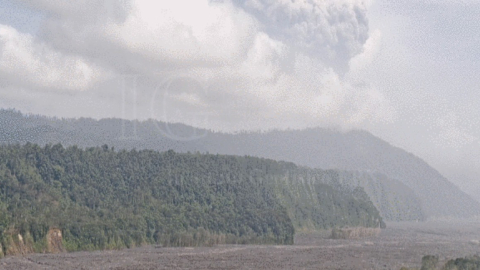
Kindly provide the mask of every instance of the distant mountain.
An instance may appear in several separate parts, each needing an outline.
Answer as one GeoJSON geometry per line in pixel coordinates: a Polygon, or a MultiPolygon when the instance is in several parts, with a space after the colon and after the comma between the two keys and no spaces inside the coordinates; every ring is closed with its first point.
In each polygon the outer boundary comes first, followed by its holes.
{"type": "Polygon", "coordinates": [[[318,128],[299,131],[276,131],[260,134],[246,134],[238,135],[231,140],[232,144],[225,144],[233,147],[227,153],[261,155],[265,157],[290,161],[303,165],[328,169],[334,169],[364,171],[372,173],[380,173],[401,182],[414,191],[421,203],[423,211],[427,217],[468,217],[480,214],[480,204],[450,182],[437,171],[421,159],[399,148],[393,146],[365,131],[352,131],[344,133],[332,130],[318,128]]]}
{"type": "Polygon", "coordinates": [[[340,132],[335,130],[317,128],[302,130],[296,130],[227,134],[194,128],[183,124],[169,124],[151,120],[142,122],[117,119],[108,119],[96,120],[83,118],[79,119],[60,119],[37,116],[26,116],[14,110],[1,110],[0,115],[0,142],[6,143],[25,142],[29,141],[40,144],[60,142],[65,145],[77,145],[81,147],[87,147],[107,144],[118,149],[153,149],[163,151],[172,149],[178,152],[204,152],[234,155],[247,155],[287,161],[314,168],[346,170],[344,186],[359,185],[363,187],[386,218],[393,220],[404,220],[421,219],[425,217],[469,217],[480,214],[480,204],[463,192],[421,159],[399,148],[393,146],[365,131],[340,132]]]}

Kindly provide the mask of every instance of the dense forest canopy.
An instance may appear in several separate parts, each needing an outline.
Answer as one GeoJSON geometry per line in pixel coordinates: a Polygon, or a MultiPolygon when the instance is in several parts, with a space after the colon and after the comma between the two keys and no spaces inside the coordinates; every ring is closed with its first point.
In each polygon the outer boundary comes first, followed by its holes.
{"type": "Polygon", "coordinates": [[[60,144],[41,146],[29,144],[0,146],[0,230],[3,253],[9,253],[8,248],[13,244],[12,235],[22,234],[35,251],[45,251],[47,244],[45,238],[49,230],[56,228],[61,229],[66,250],[99,249],[127,247],[149,243],[157,243],[167,246],[190,246],[220,243],[263,243],[292,244],[295,229],[308,228],[315,229],[348,226],[377,227],[383,225],[382,219],[362,188],[344,189],[325,184],[325,178],[330,178],[331,183],[336,176],[333,172],[303,168],[290,163],[250,157],[207,155],[196,153],[180,154],[170,151],[162,153],[150,150],[117,151],[106,146],[83,149],[75,146],[65,148],[60,144]]]}
{"type": "Polygon", "coordinates": [[[459,189],[421,159],[401,149],[395,147],[365,131],[341,132],[334,130],[320,128],[263,132],[247,132],[235,134],[229,134],[194,128],[186,125],[167,123],[152,120],[144,121],[131,121],[119,119],[106,119],[96,120],[88,118],[72,119],[50,118],[38,115],[26,115],[14,110],[0,110],[0,144],[7,144],[32,142],[40,145],[60,143],[65,146],[94,147],[107,144],[118,149],[148,149],[160,151],[172,150],[183,153],[194,152],[244,156],[248,155],[292,162],[299,165],[314,168],[351,171],[341,176],[344,183],[350,186],[362,186],[386,220],[394,221],[421,220],[432,217],[471,217],[480,214],[480,204],[459,189]]]}

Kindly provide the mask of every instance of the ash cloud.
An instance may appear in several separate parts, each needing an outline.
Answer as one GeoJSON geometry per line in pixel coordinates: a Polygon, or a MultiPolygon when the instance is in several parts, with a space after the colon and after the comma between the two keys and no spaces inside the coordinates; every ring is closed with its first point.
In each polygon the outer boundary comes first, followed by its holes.
{"type": "MultiPolygon", "coordinates": [[[[88,0],[69,2],[50,0],[17,0],[44,14],[45,18],[35,38],[19,32],[13,37],[4,37],[4,44],[12,43],[16,38],[22,40],[17,46],[25,57],[21,65],[35,69],[18,74],[6,64],[1,74],[13,79],[0,93],[5,98],[22,100],[22,93],[30,93],[33,97],[52,89],[68,89],[70,94],[48,94],[50,101],[36,100],[37,113],[65,116],[120,117],[124,117],[119,100],[137,108],[134,117],[174,121],[220,130],[287,128],[302,128],[310,126],[331,125],[346,127],[358,127],[367,122],[390,121],[395,112],[381,91],[358,77],[356,67],[362,65],[369,35],[367,12],[368,3],[360,0],[326,1],[273,1],[267,0],[229,1],[187,0],[154,2],[143,0],[88,0]],[[186,77],[203,86],[195,90],[180,87],[167,91],[176,110],[189,112],[166,119],[164,113],[152,110],[151,97],[165,96],[164,84],[168,80],[186,77]],[[141,82],[134,86],[136,98],[124,100],[123,80],[137,75],[141,82]],[[93,109],[85,113],[84,106],[71,106],[66,112],[63,106],[50,104],[71,104],[76,98],[83,100],[87,98],[93,109]],[[190,115],[208,110],[209,122],[198,121],[190,115]],[[22,92],[6,94],[14,88],[23,88],[22,92]],[[27,84],[21,82],[20,76],[30,78],[27,84]]],[[[22,110],[26,105],[11,103],[22,110]]],[[[5,63],[9,60],[2,56],[0,63],[5,63]]],[[[129,85],[127,90],[131,92],[133,86],[129,85]]]]}

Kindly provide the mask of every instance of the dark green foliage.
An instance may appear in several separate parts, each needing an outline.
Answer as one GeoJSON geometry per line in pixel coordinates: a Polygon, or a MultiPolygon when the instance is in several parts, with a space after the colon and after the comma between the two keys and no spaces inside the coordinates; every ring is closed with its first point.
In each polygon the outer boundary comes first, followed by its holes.
{"type": "MultiPolygon", "coordinates": [[[[443,267],[439,268],[438,263],[439,259],[437,256],[427,255],[422,258],[422,265],[421,270],[434,270],[438,269],[445,270],[480,270],[480,256],[477,255],[468,257],[449,260],[443,267]]],[[[402,267],[401,270],[413,270],[416,268],[410,268],[402,267]]]]}
{"type": "Polygon", "coordinates": [[[338,132],[334,130],[318,128],[299,130],[260,132],[242,132],[235,134],[228,134],[199,129],[181,124],[166,123],[152,120],[144,121],[130,121],[118,119],[106,119],[96,120],[87,118],[73,119],[61,119],[35,115],[26,115],[14,110],[0,110],[0,144],[24,143],[30,142],[42,145],[49,143],[61,143],[66,146],[92,147],[107,144],[118,149],[148,149],[160,151],[193,152],[254,156],[287,161],[300,165],[323,169],[338,168],[351,171],[342,173],[343,183],[354,187],[361,186],[380,211],[384,219],[392,221],[423,220],[429,216],[439,216],[468,217],[480,215],[480,204],[461,191],[422,160],[377,138],[365,131],[338,132]]]}
{"type": "Polygon", "coordinates": [[[275,181],[278,197],[287,210],[296,228],[305,229],[329,229],[335,227],[359,226],[362,227],[385,227],[378,211],[362,188],[358,187],[353,189],[347,188],[339,184],[337,185],[325,184],[328,183],[338,183],[338,172],[331,170],[328,171],[300,168],[291,169],[289,175],[280,180],[275,181]]]}
{"type": "MultiPolygon", "coordinates": [[[[215,133],[205,130],[196,130],[191,127],[179,124],[170,124],[153,121],[140,122],[136,121],[125,121],[118,119],[105,119],[97,121],[90,119],[59,119],[40,116],[24,115],[17,111],[11,110],[0,110],[0,143],[22,143],[31,142],[43,145],[47,143],[61,143],[66,146],[75,145],[82,147],[90,147],[105,144],[113,146],[117,149],[149,149],[161,151],[172,149],[178,152],[204,152],[234,155],[249,155],[293,162],[297,164],[317,168],[335,168],[347,160],[353,161],[352,156],[356,153],[356,147],[344,147],[352,143],[349,138],[339,149],[335,138],[345,140],[343,135],[317,130],[293,131],[285,132],[251,133],[227,134],[215,133]],[[193,140],[189,139],[194,134],[200,134],[193,140]]],[[[384,219],[393,221],[408,220],[424,220],[424,214],[421,208],[421,202],[414,190],[398,181],[377,173],[357,172],[343,172],[342,181],[344,185],[357,186],[363,187],[381,214],[384,219]]],[[[385,165],[378,168],[367,168],[371,172],[382,170],[385,165]]],[[[355,160],[362,162],[367,159],[362,156],[355,160]]],[[[364,170],[363,165],[352,170],[364,170]]],[[[344,164],[339,167],[350,168],[344,164]]]]}
{"type": "Polygon", "coordinates": [[[445,265],[442,270],[480,270],[480,256],[472,256],[470,257],[462,258],[458,258],[454,260],[449,260],[445,265]]]}
{"type": "Polygon", "coordinates": [[[422,265],[421,270],[435,270],[437,267],[439,259],[437,256],[429,255],[422,257],[422,265]]]}
{"type": "MultiPolygon", "coordinates": [[[[319,181],[325,172],[299,168],[293,164],[256,158],[214,155],[180,154],[170,151],[162,153],[148,150],[115,151],[107,146],[82,149],[74,146],[66,148],[59,144],[42,147],[29,143],[23,146],[0,146],[0,235],[3,239],[10,231],[31,236],[35,251],[44,251],[46,246],[45,238],[50,228],[61,228],[64,245],[67,250],[109,249],[136,246],[149,243],[157,243],[167,246],[186,246],[209,245],[219,243],[254,243],[293,244],[294,226],[301,227],[308,223],[317,228],[326,228],[334,226],[378,226],[381,222],[378,212],[361,188],[352,192],[338,190],[319,181]]],[[[2,241],[3,250],[8,249],[8,241],[2,241]]]]}

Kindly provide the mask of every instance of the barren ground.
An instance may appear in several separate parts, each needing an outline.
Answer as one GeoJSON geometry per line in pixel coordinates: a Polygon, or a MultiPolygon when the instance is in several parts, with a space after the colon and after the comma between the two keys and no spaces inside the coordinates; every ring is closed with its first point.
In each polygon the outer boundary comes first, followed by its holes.
{"type": "Polygon", "coordinates": [[[33,254],[23,257],[8,257],[0,260],[0,269],[18,270],[57,269],[115,269],[119,270],[134,269],[398,269],[402,266],[419,267],[423,255],[431,254],[439,256],[442,263],[447,258],[463,257],[469,255],[480,254],[480,222],[441,222],[437,221],[422,223],[389,223],[387,229],[383,230],[379,237],[359,240],[336,240],[328,239],[319,234],[298,234],[294,246],[221,245],[223,246],[192,248],[162,248],[150,246],[126,250],[66,253],[62,254],[33,254]]]}

